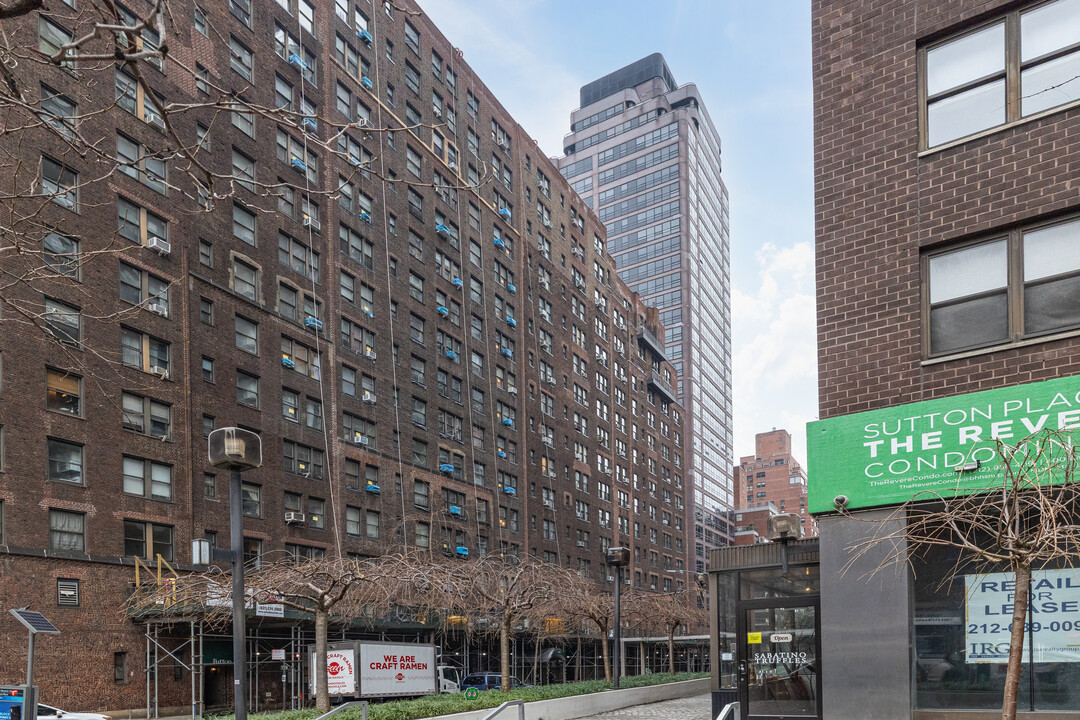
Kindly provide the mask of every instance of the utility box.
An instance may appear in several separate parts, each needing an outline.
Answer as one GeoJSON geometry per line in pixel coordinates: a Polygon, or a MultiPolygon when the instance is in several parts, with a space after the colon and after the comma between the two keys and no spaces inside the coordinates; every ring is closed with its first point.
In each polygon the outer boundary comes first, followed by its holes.
{"type": "Polygon", "coordinates": [[[37,708],[37,687],[23,685],[0,686],[0,720],[36,720],[37,708]]]}

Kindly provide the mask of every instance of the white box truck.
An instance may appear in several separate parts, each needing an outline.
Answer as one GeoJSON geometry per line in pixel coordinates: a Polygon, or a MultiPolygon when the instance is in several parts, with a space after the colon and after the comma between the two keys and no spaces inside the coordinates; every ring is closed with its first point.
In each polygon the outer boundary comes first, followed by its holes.
{"type": "MultiPolygon", "coordinates": [[[[330,698],[353,699],[411,697],[441,693],[455,693],[459,691],[460,677],[456,668],[438,664],[437,646],[425,644],[355,640],[329,643],[327,653],[327,685],[330,698]]],[[[311,695],[315,695],[314,680],[315,656],[314,647],[309,645],[309,688],[311,695]]]]}

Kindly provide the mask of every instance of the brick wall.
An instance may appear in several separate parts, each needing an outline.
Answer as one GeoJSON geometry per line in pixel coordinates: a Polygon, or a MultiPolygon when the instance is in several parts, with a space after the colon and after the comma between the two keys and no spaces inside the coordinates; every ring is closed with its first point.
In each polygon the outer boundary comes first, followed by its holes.
{"type": "Polygon", "coordinates": [[[997,349],[926,364],[922,349],[920,250],[1008,229],[1026,221],[1051,217],[1080,208],[1075,182],[1080,165],[1080,137],[1076,132],[1080,109],[1072,108],[919,156],[918,127],[917,47],[1018,5],[1007,2],[876,0],[869,2],[818,1],[813,3],[813,45],[819,370],[819,401],[821,418],[1061,376],[1080,372],[1080,344],[1075,337],[997,349]]]}

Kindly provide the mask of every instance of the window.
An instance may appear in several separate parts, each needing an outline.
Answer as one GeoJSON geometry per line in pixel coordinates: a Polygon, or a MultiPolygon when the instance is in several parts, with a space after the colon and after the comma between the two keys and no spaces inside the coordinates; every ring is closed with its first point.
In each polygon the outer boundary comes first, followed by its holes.
{"type": "Polygon", "coordinates": [[[258,279],[258,270],[253,266],[241,260],[233,258],[233,275],[232,280],[233,290],[242,297],[257,302],[258,279]]]}
{"type": "Polygon", "coordinates": [[[428,548],[430,545],[430,527],[429,523],[417,522],[414,529],[414,543],[416,547],[423,548],[428,548]]]}
{"type": "Polygon", "coordinates": [[[1073,80],[1080,71],[1080,51],[1076,46],[1075,20],[1076,0],[1058,0],[1028,9],[1020,9],[979,28],[931,45],[925,49],[923,145],[932,147],[1080,100],[1080,88],[1073,80]]]}
{"type": "Polygon", "coordinates": [[[142,459],[125,456],[123,460],[123,489],[126,494],[142,496],[157,500],[172,500],[172,470],[171,466],[142,459]]]}
{"type": "Polygon", "coordinates": [[[306,179],[314,183],[318,182],[319,157],[314,150],[309,148],[305,149],[304,143],[300,141],[279,127],[276,132],[276,158],[299,172],[303,173],[306,179]]]}
{"type": "Polygon", "coordinates": [[[200,321],[205,324],[210,325],[214,325],[214,302],[206,298],[200,298],[200,321]]]}
{"type": "Polygon", "coordinates": [[[241,487],[242,512],[244,516],[251,517],[261,517],[261,486],[250,483],[244,482],[241,487]]]}
{"type": "Polygon", "coordinates": [[[414,506],[420,509],[426,510],[430,510],[430,485],[426,482],[416,479],[414,482],[414,506]]]}
{"type": "Polygon", "coordinates": [[[344,441],[366,447],[370,450],[377,450],[377,429],[375,423],[345,412],[343,417],[344,441]]]}
{"type": "Polygon", "coordinates": [[[426,467],[428,463],[428,447],[427,443],[414,438],[412,452],[412,462],[416,465],[426,467]]]}
{"type": "Polygon", "coordinates": [[[414,53],[419,54],[420,35],[418,30],[407,20],[405,22],[405,33],[406,43],[408,46],[414,53]]]}
{"type": "Polygon", "coordinates": [[[236,347],[246,352],[258,355],[258,323],[238,315],[235,318],[235,341],[236,347]]]}
{"type": "Polygon", "coordinates": [[[173,542],[173,527],[169,526],[130,520],[124,520],[124,555],[152,559],[160,554],[165,561],[174,561],[173,542]]]}
{"type": "Polygon", "coordinates": [[[152,399],[128,392],[122,392],[122,425],[124,429],[151,436],[156,438],[167,439],[171,438],[171,405],[152,399]]]}
{"type": "Polygon", "coordinates": [[[155,126],[160,129],[164,130],[164,122],[160,113],[159,108],[165,104],[164,99],[155,94],[153,98],[147,97],[143,86],[138,84],[135,79],[123,71],[118,69],[115,75],[115,98],[118,106],[147,123],[155,126]]]}
{"type": "Polygon", "coordinates": [[[55,509],[49,509],[49,527],[50,549],[60,551],[85,552],[85,514],[81,513],[55,509]]]}
{"type": "Polygon", "coordinates": [[[54,231],[44,237],[42,248],[43,252],[42,257],[44,263],[55,275],[80,279],[79,241],[75,239],[61,235],[54,231]]]}
{"type": "Polygon", "coordinates": [[[249,407],[259,409],[259,377],[241,371],[237,371],[236,379],[237,393],[237,403],[249,407]]]}
{"type": "Polygon", "coordinates": [[[203,356],[201,361],[202,375],[204,381],[212,383],[215,383],[214,368],[214,359],[204,356],[203,356]]]}
{"type": "Polygon", "coordinates": [[[306,418],[306,424],[308,428],[318,431],[323,430],[323,424],[322,403],[314,398],[308,397],[305,404],[306,418]]]}
{"type": "Polygon", "coordinates": [[[319,253],[312,250],[296,239],[284,233],[279,233],[279,241],[278,256],[279,262],[305,277],[311,279],[316,283],[320,283],[319,270],[319,253]]]}
{"type": "Polygon", "coordinates": [[[257,569],[261,564],[261,560],[263,543],[261,539],[247,538],[243,538],[243,562],[246,567],[257,569]]]}
{"type": "Polygon", "coordinates": [[[253,81],[253,61],[252,52],[238,40],[234,37],[230,36],[230,67],[242,77],[250,82],[253,81]]]}
{"type": "Polygon", "coordinates": [[[118,170],[144,184],[159,193],[166,194],[167,164],[163,159],[151,156],[142,145],[122,134],[118,133],[116,154],[118,170]]]}
{"type": "Polygon", "coordinates": [[[41,162],[42,194],[58,204],[73,211],[78,211],[78,173],[53,159],[43,156],[41,162]]]}
{"type": "Polygon", "coordinates": [[[251,0],[229,0],[229,9],[231,14],[244,25],[250,27],[251,21],[251,0]]]}
{"type": "Polygon", "coordinates": [[[937,355],[1018,341],[1023,339],[1080,327],[1080,220],[1071,219],[1063,222],[1018,229],[1003,237],[928,254],[924,263],[928,305],[924,318],[928,355],[937,355]]]}
{"type": "Polygon", "coordinates": [[[168,248],[169,226],[165,219],[122,197],[118,199],[118,231],[119,235],[135,243],[146,245],[153,241],[163,241],[168,248]]]}
{"type": "Polygon", "coordinates": [[[209,37],[208,30],[208,21],[206,11],[197,4],[194,8],[194,26],[197,31],[207,37],[209,37]]]}
{"type": "Polygon", "coordinates": [[[81,399],[82,395],[82,377],[68,372],[47,367],[47,410],[63,413],[78,417],[82,415],[81,399]]]}
{"type": "Polygon", "coordinates": [[[378,539],[380,536],[380,512],[369,510],[365,512],[366,526],[366,533],[368,538],[373,539],[378,539]]]}
{"type": "Polygon", "coordinates": [[[114,682],[119,684],[127,682],[127,652],[119,651],[114,653],[114,682]]]}
{"type": "Polygon", "coordinates": [[[361,519],[361,509],[347,505],[346,510],[346,535],[353,537],[362,537],[363,529],[361,519]]]}
{"type": "Polygon", "coordinates": [[[315,10],[313,5],[306,0],[298,0],[298,11],[299,21],[301,28],[314,36],[315,34],[315,10]]]}
{"type": "Polygon", "coordinates": [[[201,265],[212,268],[214,265],[213,252],[213,245],[207,241],[201,240],[199,242],[199,261],[201,265]]]}
{"type": "Polygon", "coordinates": [[[255,192],[255,161],[245,154],[233,148],[232,155],[232,172],[233,178],[239,186],[244,188],[251,192],[255,192]]]}
{"type": "MultiPolygon", "coordinates": [[[[39,15],[39,51],[50,57],[58,54],[63,46],[72,42],[73,36],[68,30],[48,19],[43,15],[39,15]]],[[[63,66],[68,68],[76,66],[74,60],[69,59],[64,61],[63,66]]],[[[67,57],[73,57],[76,51],[70,50],[67,57]]]]}
{"type": "Polygon", "coordinates": [[[314,479],[323,479],[324,455],[322,450],[286,440],[283,444],[283,470],[288,473],[300,475],[314,479]]]}
{"type": "Polygon", "coordinates": [[[412,423],[421,427],[426,427],[426,402],[419,398],[414,397],[412,404],[412,423]]]}
{"type": "Polygon", "coordinates": [[[65,344],[78,345],[81,340],[81,314],[79,309],[56,300],[47,297],[44,302],[44,321],[45,327],[50,334],[60,342],[65,344]]]}
{"type": "Polygon", "coordinates": [[[370,270],[374,270],[373,253],[374,247],[372,243],[345,225],[339,225],[339,244],[340,252],[370,270]]]}
{"type": "Polygon", "coordinates": [[[410,296],[419,302],[424,303],[424,279],[410,272],[409,280],[410,292],[410,296]]]}
{"type": "Polygon", "coordinates": [[[165,317],[169,317],[169,298],[168,294],[169,282],[163,279],[121,261],[119,274],[120,280],[120,299],[135,305],[146,304],[150,310],[165,317]]]}
{"type": "Polygon", "coordinates": [[[343,317],[340,324],[341,340],[344,347],[356,353],[374,353],[374,334],[366,328],[343,317]]]}
{"type": "Polygon", "coordinates": [[[83,446],[58,439],[49,438],[47,442],[48,460],[48,478],[51,480],[71,483],[80,485],[84,483],[83,468],[83,446]]]}
{"type": "Polygon", "coordinates": [[[69,140],[73,139],[76,125],[76,105],[69,99],[46,85],[42,85],[40,89],[40,98],[39,113],[41,118],[58,133],[69,140]]]}

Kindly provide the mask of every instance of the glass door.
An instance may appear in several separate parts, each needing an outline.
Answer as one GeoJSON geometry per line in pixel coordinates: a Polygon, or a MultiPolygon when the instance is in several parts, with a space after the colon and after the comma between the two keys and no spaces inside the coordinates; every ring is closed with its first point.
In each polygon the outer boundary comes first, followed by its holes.
{"type": "Polygon", "coordinates": [[[769,604],[759,601],[752,607],[744,607],[739,619],[742,626],[739,631],[740,658],[739,667],[739,691],[747,720],[763,719],[820,718],[820,682],[818,674],[818,616],[816,604],[769,604]]]}

